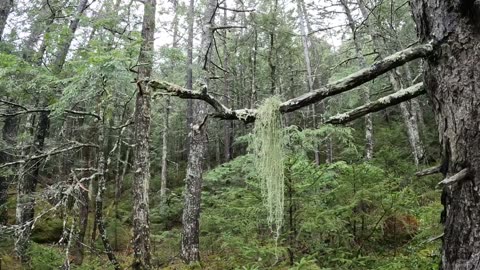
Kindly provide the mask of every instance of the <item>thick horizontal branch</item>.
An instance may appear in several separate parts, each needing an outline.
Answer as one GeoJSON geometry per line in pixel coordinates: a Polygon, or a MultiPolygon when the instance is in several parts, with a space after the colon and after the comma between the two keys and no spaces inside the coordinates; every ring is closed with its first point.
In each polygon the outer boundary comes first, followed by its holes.
{"type": "Polygon", "coordinates": [[[379,111],[416,97],[420,95],[426,93],[422,83],[418,83],[408,88],[400,90],[398,92],[388,95],[377,100],[363,105],[345,113],[339,114],[332,117],[327,120],[326,123],[331,124],[343,124],[366,115],[370,113],[379,111]]]}
{"type": "MultiPolygon", "coordinates": [[[[332,96],[348,91],[385,73],[410,61],[427,56],[433,52],[433,45],[428,43],[403,50],[374,63],[370,67],[362,69],[344,78],[329,84],[321,88],[284,102],[280,106],[280,113],[288,113],[321,101],[326,98],[332,96]]],[[[190,90],[168,82],[162,81],[149,80],[147,82],[153,89],[163,91],[157,94],[166,94],[179,97],[183,99],[196,99],[205,101],[213,107],[216,111],[210,116],[226,120],[241,120],[245,122],[254,122],[256,115],[256,109],[243,109],[233,110],[225,106],[206,91],[190,90]]],[[[408,88],[400,94],[407,95],[402,97],[394,96],[393,101],[400,103],[402,98],[406,100],[412,89],[408,88]]],[[[419,85],[415,85],[413,89],[416,89],[419,85]]],[[[422,94],[415,91],[415,94],[422,94]]]]}
{"type": "Polygon", "coordinates": [[[396,53],[374,63],[369,67],[360,70],[346,77],[326,85],[326,86],[298,97],[289,100],[281,104],[280,111],[284,113],[294,111],[323,100],[328,97],[336,95],[348,91],[385,73],[410,61],[427,56],[433,52],[433,45],[429,43],[427,44],[419,45],[396,53]]]}
{"type": "Polygon", "coordinates": [[[42,154],[31,156],[27,158],[22,160],[18,160],[6,163],[0,165],[0,168],[27,163],[25,162],[36,160],[63,153],[69,151],[85,147],[89,147],[98,148],[98,145],[94,144],[86,144],[75,142],[74,144],[68,147],[64,148],[56,148],[42,154]]]}

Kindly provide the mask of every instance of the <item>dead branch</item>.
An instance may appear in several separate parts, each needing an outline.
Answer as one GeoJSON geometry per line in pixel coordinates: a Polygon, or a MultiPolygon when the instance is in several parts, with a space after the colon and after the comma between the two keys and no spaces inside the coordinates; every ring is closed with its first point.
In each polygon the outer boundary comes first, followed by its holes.
{"type": "Polygon", "coordinates": [[[376,112],[414,98],[420,95],[426,93],[422,83],[418,83],[408,88],[400,90],[398,92],[388,95],[377,100],[366,104],[351,110],[347,112],[336,115],[328,119],[325,123],[334,124],[343,124],[351,121],[366,115],[373,112],[376,112]]]}
{"type": "MultiPolygon", "coordinates": [[[[280,106],[280,113],[286,113],[291,112],[321,101],[326,98],[332,96],[348,91],[385,73],[410,61],[430,55],[433,51],[433,43],[426,43],[428,44],[419,45],[400,51],[372,64],[371,66],[360,70],[346,77],[331,83],[321,88],[284,102],[280,106]]],[[[182,87],[168,82],[162,81],[150,80],[146,82],[154,89],[162,91],[171,95],[184,99],[196,99],[205,101],[215,109],[215,113],[211,114],[212,117],[227,120],[240,120],[248,123],[255,121],[256,113],[256,109],[240,109],[234,110],[227,107],[205,91],[191,90],[182,87]]],[[[414,90],[419,86],[415,84],[414,90]]],[[[412,94],[403,92],[403,94],[412,94]]]]}
{"type": "Polygon", "coordinates": [[[415,176],[420,177],[434,174],[442,172],[441,171],[441,166],[437,166],[429,168],[416,172],[415,175],[415,176]]]}
{"type": "Polygon", "coordinates": [[[98,148],[98,145],[94,144],[87,144],[76,142],[75,142],[70,146],[66,148],[55,148],[45,153],[28,157],[28,158],[22,160],[18,160],[6,163],[0,165],[0,168],[2,168],[19,164],[24,164],[29,161],[36,160],[44,158],[62,153],[73,150],[85,147],[89,147],[98,148]]]}
{"type": "Polygon", "coordinates": [[[464,168],[464,169],[457,173],[452,176],[448,177],[440,182],[439,181],[438,186],[445,186],[450,185],[464,179],[468,174],[469,172],[468,168],[464,168]]]}

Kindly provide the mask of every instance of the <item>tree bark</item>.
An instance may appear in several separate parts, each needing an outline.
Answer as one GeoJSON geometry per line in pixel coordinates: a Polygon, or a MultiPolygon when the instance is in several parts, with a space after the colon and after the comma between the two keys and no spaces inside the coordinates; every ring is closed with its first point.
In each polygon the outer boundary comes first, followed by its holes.
{"type": "MultiPolygon", "coordinates": [[[[15,244],[15,250],[20,260],[24,265],[28,263],[29,259],[27,252],[30,242],[30,237],[34,215],[34,210],[35,202],[34,193],[38,182],[40,169],[43,159],[30,159],[21,167],[17,187],[16,224],[21,227],[15,232],[16,239],[15,244]]],[[[49,112],[40,112],[38,127],[34,135],[33,145],[31,152],[34,156],[42,153],[49,126],[49,112]]]]}
{"type": "MultiPolygon", "coordinates": [[[[19,120],[18,117],[13,116],[5,117],[3,126],[2,131],[2,138],[6,146],[11,146],[15,145],[18,131],[19,120]]],[[[8,189],[12,178],[4,175],[0,175],[0,225],[6,224],[8,220],[8,217],[6,205],[8,198],[8,189]]],[[[4,164],[12,160],[7,150],[5,151],[0,151],[0,164],[4,164]]],[[[11,109],[7,109],[7,113],[13,110],[11,109]]],[[[14,151],[13,147],[10,151],[14,151]]]]}
{"type": "MultiPolygon", "coordinates": [[[[192,129],[189,134],[191,143],[189,151],[185,183],[184,206],[182,218],[183,228],[182,232],[181,255],[183,259],[186,263],[192,263],[200,261],[199,238],[199,223],[202,181],[202,176],[205,157],[207,153],[207,143],[206,126],[207,108],[206,104],[200,101],[195,101],[193,105],[194,110],[193,123],[192,129]]],[[[199,62],[203,69],[201,78],[203,83],[201,92],[205,93],[208,89],[208,65],[210,57],[210,50],[213,38],[212,23],[213,25],[217,2],[216,0],[209,0],[206,7],[203,18],[204,24],[202,28],[202,33],[199,62]]]]}
{"type": "Polygon", "coordinates": [[[56,55],[55,60],[53,64],[53,69],[56,73],[60,72],[63,68],[65,61],[76,31],[79,25],[80,18],[83,13],[87,7],[88,0],[81,0],[77,7],[74,16],[71,21],[69,25],[69,31],[66,36],[64,41],[58,51],[56,55]]]}
{"type": "Polygon", "coordinates": [[[480,184],[480,134],[478,130],[479,125],[480,81],[480,23],[479,19],[480,5],[478,1],[457,0],[447,1],[421,0],[411,1],[414,18],[417,24],[417,31],[421,41],[433,39],[441,43],[435,53],[424,62],[424,82],[433,107],[438,127],[444,162],[441,170],[446,178],[455,175],[464,169],[468,169],[468,173],[463,178],[443,188],[442,201],[444,208],[441,219],[444,223],[444,231],[441,270],[471,270],[480,268],[480,209],[480,195],[478,191],[480,184]]]}
{"type": "MultiPolygon", "coordinates": [[[[168,151],[168,137],[169,125],[170,105],[171,101],[169,96],[166,96],[165,101],[162,138],[162,146],[161,169],[161,178],[160,197],[161,201],[160,206],[162,212],[166,206],[167,182],[168,164],[167,165],[168,151]]],[[[178,4],[177,0],[173,0],[174,17],[173,22],[173,35],[172,48],[177,48],[178,42],[178,4]]],[[[172,63],[172,70],[174,66],[172,63]]]]}
{"type": "MultiPolygon", "coordinates": [[[[230,86],[228,70],[229,66],[229,57],[227,45],[227,40],[228,30],[224,30],[224,37],[223,48],[224,58],[223,65],[224,73],[223,71],[224,79],[224,98],[223,102],[227,107],[231,107],[230,104],[230,86]]],[[[233,121],[224,121],[223,125],[224,133],[224,162],[229,162],[232,158],[232,154],[233,132],[233,121]]],[[[227,25],[227,4],[225,0],[224,5],[224,12],[222,21],[223,25],[227,25]]]]}
{"type": "MultiPolygon", "coordinates": [[[[354,45],[357,59],[361,68],[366,68],[367,64],[366,60],[363,54],[363,51],[360,44],[356,34],[356,25],[346,0],[341,0],[341,3],[347,16],[349,26],[352,33],[354,45]]],[[[365,116],[365,141],[366,145],[365,150],[365,159],[370,161],[373,157],[373,150],[374,146],[373,139],[373,124],[372,119],[370,113],[365,116]]],[[[368,87],[364,86],[362,94],[364,103],[370,103],[370,91],[368,87]]]]}
{"type": "MultiPolygon", "coordinates": [[[[195,0],[190,0],[189,5],[187,19],[188,17],[188,25],[187,48],[187,63],[186,84],[186,88],[192,90],[193,88],[193,47],[194,29],[194,25],[195,9],[194,4],[195,0]]],[[[187,100],[186,129],[188,133],[191,129],[193,118],[193,101],[189,99],[187,100]]],[[[187,136],[186,145],[186,149],[185,153],[188,155],[191,143],[190,140],[190,136],[187,136]]]]}
{"type": "MultiPolygon", "coordinates": [[[[95,202],[96,202],[95,209],[95,226],[97,226],[106,253],[115,270],[119,270],[120,266],[118,260],[117,260],[110,243],[107,235],[103,213],[103,207],[104,193],[106,189],[106,177],[108,169],[106,158],[105,149],[107,149],[108,144],[107,141],[109,141],[105,138],[106,130],[105,124],[103,121],[99,121],[98,134],[99,145],[98,160],[98,171],[99,175],[98,180],[98,187],[95,202]]],[[[104,115],[103,113],[100,115],[104,115]]]]}
{"type": "Polygon", "coordinates": [[[0,2],[0,41],[2,41],[2,37],[5,29],[8,17],[10,14],[12,10],[13,6],[13,0],[3,0],[1,1],[0,2]]]}
{"type": "Polygon", "coordinates": [[[133,242],[134,256],[133,269],[149,269],[151,265],[149,215],[149,193],[150,171],[150,154],[149,150],[150,144],[151,100],[151,90],[144,79],[151,77],[153,66],[154,40],[156,9],[156,0],[146,0],[144,3],[144,14],[141,34],[143,39],[138,60],[139,65],[137,83],[138,88],[135,107],[135,144],[134,154],[135,158],[134,167],[133,196],[134,200],[133,217],[133,242]]]}

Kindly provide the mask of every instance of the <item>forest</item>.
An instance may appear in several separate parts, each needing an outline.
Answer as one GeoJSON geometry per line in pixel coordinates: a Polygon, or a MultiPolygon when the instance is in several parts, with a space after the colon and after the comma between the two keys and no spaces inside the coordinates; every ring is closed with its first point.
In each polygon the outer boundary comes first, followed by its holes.
{"type": "Polygon", "coordinates": [[[480,270],[480,57],[480,0],[167,0],[0,0],[0,269],[85,269],[299,269],[419,269],[480,270]]]}

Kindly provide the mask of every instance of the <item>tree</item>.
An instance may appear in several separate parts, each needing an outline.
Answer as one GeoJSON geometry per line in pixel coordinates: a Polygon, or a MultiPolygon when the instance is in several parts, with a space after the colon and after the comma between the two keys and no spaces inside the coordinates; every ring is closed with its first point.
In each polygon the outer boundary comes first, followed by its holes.
{"type": "Polygon", "coordinates": [[[150,247],[149,200],[150,164],[150,149],[151,101],[151,88],[146,80],[151,77],[153,66],[154,39],[156,10],[156,0],[148,0],[144,2],[144,11],[142,29],[142,42],[138,62],[137,90],[135,108],[135,140],[136,144],[134,150],[134,173],[135,171],[133,194],[134,201],[133,212],[133,242],[134,256],[133,269],[150,269],[151,261],[150,247]]]}
{"type": "MultiPolygon", "coordinates": [[[[341,0],[341,5],[342,5],[348,20],[348,24],[353,36],[353,44],[354,42],[356,56],[360,67],[364,69],[367,65],[367,63],[360,44],[356,30],[356,26],[350,8],[345,0],[341,0]]],[[[365,142],[366,140],[365,159],[367,160],[371,160],[373,156],[373,149],[374,145],[373,140],[373,128],[372,117],[368,113],[365,117],[365,142]]],[[[368,87],[363,87],[363,100],[366,104],[370,102],[370,91],[368,87]]]]}
{"type": "Polygon", "coordinates": [[[2,0],[0,3],[0,41],[2,41],[2,37],[5,29],[7,20],[12,10],[14,2],[12,1],[14,0],[2,0]]]}
{"type": "MultiPolygon", "coordinates": [[[[205,103],[194,100],[193,107],[194,112],[191,130],[188,136],[190,143],[185,183],[184,204],[182,219],[183,226],[181,248],[181,255],[184,261],[188,263],[198,262],[200,260],[199,243],[199,222],[201,195],[202,177],[205,156],[207,152],[207,138],[206,133],[207,107],[205,103]]],[[[201,83],[202,93],[207,93],[208,87],[209,70],[208,69],[213,38],[214,30],[213,26],[217,3],[215,0],[209,0],[205,9],[203,17],[204,24],[202,28],[202,32],[201,43],[198,60],[198,64],[202,67],[201,83]]]]}
{"type": "Polygon", "coordinates": [[[443,188],[442,201],[444,208],[442,218],[445,228],[443,239],[442,258],[442,269],[446,270],[455,269],[478,269],[480,265],[480,227],[475,224],[480,224],[480,196],[477,190],[480,183],[480,136],[478,132],[479,121],[478,114],[478,104],[480,97],[480,72],[478,63],[480,59],[479,17],[480,7],[478,1],[455,0],[449,1],[416,0],[411,2],[414,18],[417,24],[417,31],[421,41],[425,42],[431,40],[440,43],[438,48],[433,55],[427,58],[424,63],[424,80],[428,94],[432,103],[438,127],[443,157],[442,173],[454,181],[443,188]]]}

